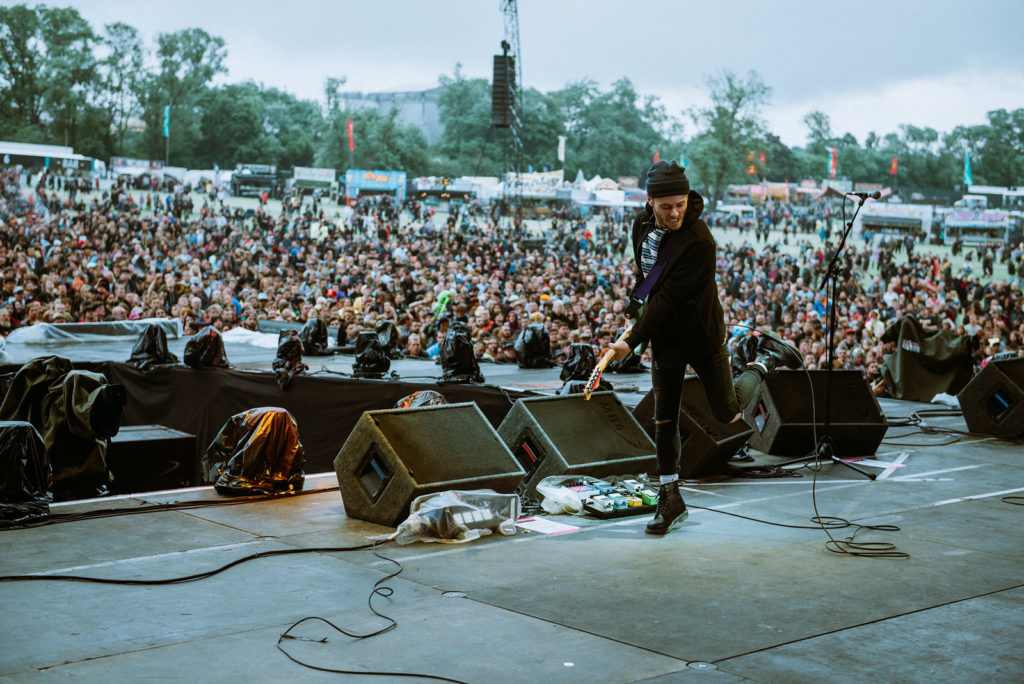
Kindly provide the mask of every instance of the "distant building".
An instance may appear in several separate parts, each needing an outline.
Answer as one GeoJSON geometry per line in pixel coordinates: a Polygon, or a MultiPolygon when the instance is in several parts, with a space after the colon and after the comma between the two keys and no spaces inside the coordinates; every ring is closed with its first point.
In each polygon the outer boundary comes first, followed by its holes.
{"type": "Polygon", "coordinates": [[[352,92],[339,94],[339,103],[342,108],[357,110],[372,108],[385,115],[394,107],[399,112],[395,120],[400,124],[412,124],[421,130],[429,146],[433,145],[440,137],[443,131],[439,118],[438,101],[441,91],[440,86],[429,90],[415,91],[371,93],[352,92]]]}

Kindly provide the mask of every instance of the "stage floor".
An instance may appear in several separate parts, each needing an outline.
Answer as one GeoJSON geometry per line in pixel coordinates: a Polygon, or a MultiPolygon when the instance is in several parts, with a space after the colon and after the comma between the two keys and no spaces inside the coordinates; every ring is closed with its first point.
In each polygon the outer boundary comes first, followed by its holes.
{"type": "MultiPolygon", "coordinates": [[[[555,535],[521,531],[514,537],[493,536],[465,544],[385,545],[379,553],[402,564],[402,574],[386,582],[395,592],[373,606],[397,621],[397,629],[371,639],[351,640],[319,622],[305,622],[283,646],[294,657],[321,668],[390,672],[431,674],[468,682],[819,681],[931,682],[938,681],[1020,682],[1024,674],[1019,638],[1024,631],[1024,547],[1020,544],[1022,508],[1002,500],[1024,489],[1021,441],[969,436],[952,445],[945,434],[909,434],[913,429],[893,427],[873,458],[888,464],[873,482],[840,465],[828,464],[816,475],[768,479],[720,478],[684,484],[691,517],[664,538],[644,535],[645,515],[606,522],[570,516],[544,516],[580,529],[555,535]],[[822,530],[779,527],[725,514],[803,526],[815,515],[843,517],[862,525],[896,525],[900,531],[860,531],[856,541],[893,543],[908,559],[872,559],[830,554],[822,530]]],[[[337,676],[302,668],[274,647],[283,631],[300,618],[317,615],[360,634],[387,626],[367,609],[367,595],[394,564],[364,550],[286,555],[252,560],[203,581],[162,586],[120,586],[58,582],[0,583],[0,682],[78,681],[330,681],[337,676]]],[[[169,578],[207,570],[250,554],[266,551],[355,545],[392,530],[346,517],[333,473],[308,477],[307,488],[324,491],[278,500],[110,517],[0,532],[0,574],[41,573],[139,579],[169,578]]],[[[210,488],[53,506],[54,514],[164,502],[221,500],[210,488]]],[[[924,405],[882,400],[891,421],[924,405]]],[[[961,418],[941,418],[931,422],[964,429],[961,418]]],[[[838,540],[850,536],[850,529],[831,532],[838,540]]],[[[758,464],[781,460],[758,454],[758,464]]]]}

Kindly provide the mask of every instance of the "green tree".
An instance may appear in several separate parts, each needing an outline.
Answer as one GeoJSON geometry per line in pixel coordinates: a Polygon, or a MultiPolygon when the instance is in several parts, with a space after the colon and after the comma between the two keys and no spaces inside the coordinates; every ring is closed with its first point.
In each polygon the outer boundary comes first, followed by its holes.
{"type": "Polygon", "coordinates": [[[158,35],[156,53],[158,69],[140,84],[139,100],[142,106],[142,118],[146,125],[143,141],[143,153],[151,159],[161,159],[164,155],[166,142],[163,133],[164,108],[170,106],[170,159],[173,165],[192,166],[196,160],[199,144],[202,139],[201,116],[198,104],[214,76],[225,71],[224,62],[226,55],[224,40],[196,28],[158,35]]]}
{"type": "Polygon", "coordinates": [[[374,109],[357,110],[336,109],[332,114],[320,146],[316,154],[316,165],[341,171],[349,169],[363,169],[404,170],[411,176],[424,175],[427,171],[429,155],[425,137],[415,125],[399,125],[396,121],[398,111],[393,107],[386,115],[374,109]],[[349,151],[347,120],[353,120],[355,151],[349,151]]]}
{"type": "Polygon", "coordinates": [[[117,22],[105,25],[105,35],[101,43],[108,53],[99,62],[98,106],[107,113],[106,122],[106,157],[123,154],[130,120],[139,113],[138,91],[140,82],[146,77],[144,62],[144,48],[137,29],[124,23],[117,22]]]}
{"type": "Polygon", "coordinates": [[[438,101],[439,117],[443,127],[443,134],[435,145],[435,156],[431,163],[432,172],[437,175],[498,175],[503,171],[508,131],[492,129],[491,124],[491,85],[484,79],[466,79],[462,73],[460,64],[456,64],[453,76],[441,76],[439,80],[442,88],[438,101]]]}
{"type": "Polygon", "coordinates": [[[703,182],[712,198],[723,196],[729,183],[744,180],[747,155],[764,147],[767,131],[761,114],[769,101],[770,89],[754,70],[743,79],[728,70],[719,76],[707,78],[707,83],[711,102],[708,106],[690,109],[689,114],[699,131],[691,143],[695,178],[703,182]]]}

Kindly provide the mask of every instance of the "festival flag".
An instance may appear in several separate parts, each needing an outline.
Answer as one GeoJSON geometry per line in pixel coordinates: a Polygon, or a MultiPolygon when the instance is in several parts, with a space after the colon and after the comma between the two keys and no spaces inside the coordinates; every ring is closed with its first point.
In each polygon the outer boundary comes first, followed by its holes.
{"type": "Polygon", "coordinates": [[[966,186],[973,185],[973,177],[970,159],[969,152],[965,151],[962,183],[966,186]]]}
{"type": "Polygon", "coordinates": [[[654,160],[653,158],[654,163],[657,163],[659,161],[660,157],[660,152],[658,151],[657,150],[654,154],[654,160]]]}
{"type": "Polygon", "coordinates": [[[837,161],[837,147],[833,146],[831,149],[831,152],[829,168],[829,178],[836,178],[837,161]]]}
{"type": "Polygon", "coordinates": [[[898,159],[896,155],[892,159],[889,173],[894,176],[897,175],[898,167],[898,159]]]}
{"type": "Polygon", "coordinates": [[[564,164],[565,158],[566,136],[561,136],[561,134],[558,138],[558,148],[557,157],[558,161],[564,164]]]}
{"type": "Polygon", "coordinates": [[[170,117],[170,105],[165,106],[163,114],[164,114],[163,121],[163,137],[167,138],[169,137],[170,117]]]}
{"type": "Polygon", "coordinates": [[[350,151],[354,151],[354,120],[350,119],[346,123],[350,151]]]}

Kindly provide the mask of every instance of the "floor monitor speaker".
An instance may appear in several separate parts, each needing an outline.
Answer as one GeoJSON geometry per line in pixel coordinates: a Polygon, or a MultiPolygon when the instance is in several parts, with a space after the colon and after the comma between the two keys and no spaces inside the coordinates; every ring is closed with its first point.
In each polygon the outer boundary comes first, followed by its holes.
{"type": "MultiPolygon", "coordinates": [[[[753,401],[744,409],[744,419],[755,428],[749,442],[750,446],[767,454],[786,456],[802,456],[815,453],[816,437],[820,439],[825,426],[826,390],[828,386],[828,373],[824,370],[785,370],[774,371],[766,377],[753,401]]],[[[830,430],[836,456],[855,456],[875,453],[888,427],[877,400],[861,370],[834,370],[832,374],[830,430]]]]}
{"type": "Polygon", "coordinates": [[[364,412],[341,448],[334,462],[345,510],[349,517],[394,527],[408,516],[410,504],[418,496],[439,491],[454,490],[492,489],[504,493],[512,493],[524,476],[524,472],[477,405],[472,402],[443,405],[364,412]]]}
{"type": "Polygon", "coordinates": [[[546,477],[557,475],[587,475],[597,477],[655,472],[656,462],[654,443],[613,392],[596,392],[587,400],[580,394],[551,397],[532,397],[518,400],[499,427],[498,433],[526,473],[518,491],[525,496],[536,495],[536,485],[546,477]]]}
{"type": "MultiPolygon", "coordinates": [[[[681,443],[680,477],[693,478],[723,472],[730,458],[737,453],[750,437],[752,430],[745,422],[723,423],[717,420],[712,413],[703,384],[696,375],[688,375],[684,380],[682,403],[679,416],[679,428],[681,443]]],[[[652,389],[633,410],[633,414],[651,438],[654,439],[654,393],[652,389]]]]}
{"type": "Polygon", "coordinates": [[[968,428],[971,432],[1003,437],[1013,437],[1024,434],[1024,357],[989,362],[957,395],[968,428]]]}

